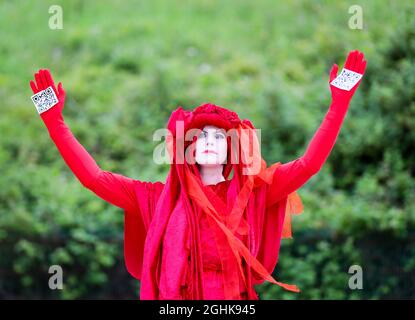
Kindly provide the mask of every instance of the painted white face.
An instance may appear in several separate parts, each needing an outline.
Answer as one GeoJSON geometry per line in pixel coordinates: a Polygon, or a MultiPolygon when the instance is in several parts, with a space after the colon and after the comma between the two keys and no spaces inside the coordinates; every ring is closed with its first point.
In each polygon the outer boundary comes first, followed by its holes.
{"type": "Polygon", "coordinates": [[[226,161],[227,157],[227,143],[226,132],[225,130],[212,125],[208,125],[203,128],[196,141],[196,147],[195,158],[196,162],[200,165],[217,165],[222,164],[226,161]]]}

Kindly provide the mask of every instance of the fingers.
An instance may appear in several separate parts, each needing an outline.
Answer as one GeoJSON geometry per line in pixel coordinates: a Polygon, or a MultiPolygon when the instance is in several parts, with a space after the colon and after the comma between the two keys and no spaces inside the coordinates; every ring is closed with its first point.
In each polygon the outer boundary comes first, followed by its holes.
{"type": "Polygon", "coordinates": [[[40,78],[42,82],[43,88],[44,89],[45,89],[49,86],[48,85],[47,81],[44,75],[44,69],[41,69],[39,72],[40,78]]]}
{"type": "Polygon", "coordinates": [[[366,60],[364,58],[364,54],[361,52],[360,51],[357,60],[356,70],[355,71],[361,74],[364,74],[366,67],[366,60]]]}
{"type": "Polygon", "coordinates": [[[364,74],[365,73],[367,61],[363,59],[362,63],[360,67],[359,73],[362,74],[364,74]]]}
{"type": "Polygon", "coordinates": [[[363,53],[362,53],[358,51],[357,51],[355,63],[354,68],[352,70],[356,72],[359,72],[362,62],[363,58],[363,53]]]}
{"type": "Polygon", "coordinates": [[[352,59],[353,59],[354,52],[352,51],[350,51],[348,55],[345,63],[344,68],[349,69],[350,69],[352,59]]]}
{"type": "Polygon", "coordinates": [[[357,51],[358,53],[356,57],[356,60],[354,68],[352,70],[358,73],[363,74],[364,74],[366,66],[366,61],[364,58],[364,54],[361,52],[357,51]]]}
{"type": "Polygon", "coordinates": [[[59,82],[58,87],[58,93],[61,97],[61,95],[65,95],[65,92],[62,86],[62,84],[63,83],[59,82]]]}
{"type": "Polygon", "coordinates": [[[40,74],[41,78],[44,88],[45,89],[50,86],[49,82],[46,75],[46,70],[44,69],[42,69],[40,74]]]}
{"type": "Polygon", "coordinates": [[[38,73],[35,73],[35,79],[37,87],[39,91],[44,90],[43,84],[43,80],[42,82],[40,74],[41,70],[40,69],[38,73]]]}
{"type": "Polygon", "coordinates": [[[364,55],[362,52],[358,51],[357,62],[360,64],[362,62],[364,55]]]}
{"type": "MultiPolygon", "coordinates": [[[[52,86],[53,90],[58,94],[58,90],[57,90],[53,79],[48,69],[39,69],[39,71],[34,75],[35,81],[30,81],[30,85],[32,89],[33,92],[36,93],[45,89],[50,86],[52,86]]],[[[64,91],[61,84],[60,85],[60,92],[64,92],[64,91]]]]}
{"type": "Polygon", "coordinates": [[[330,82],[336,78],[337,76],[338,69],[338,65],[337,64],[333,64],[332,68],[330,72],[330,79],[329,83],[330,82]]]}
{"type": "Polygon", "coordinates": [[[44,74],[44,78],[46,79],[47,86],[52,86],[53,90],[56,92],[57,92],[54,81],[51,75],[49,70],[47,69],[45,69],[43,73],[44,74]]]}
{"type": "Polygon", "coordinates": [[[358,51],[356,50],[354,50],[351,58],[350,66],[350,70],[355,71],[356,71],[356,67],[358,56],[358,51]]]}
{"type": "Polygon", "coordinates": [[[363,74],[365,70],[366,66],[366,60],[364,60],[364,54],[357,50],[355,50],[350,52],[345,63],[344,68],[363,74]]]}
{"type": "Polygon", "coordinates": [[[30,86],[34,94],[35,94],[39,91],[36,86],[35,82],[32,80],[30,82],[30,86]]]}

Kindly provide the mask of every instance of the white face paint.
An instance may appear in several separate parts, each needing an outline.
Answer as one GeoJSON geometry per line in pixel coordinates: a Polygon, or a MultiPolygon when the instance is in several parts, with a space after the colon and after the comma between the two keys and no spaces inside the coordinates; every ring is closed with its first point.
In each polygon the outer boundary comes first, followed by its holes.
{"type": "Polygon", "coordinates": [[[196,162],[200,165],[209,165],[207,166],[215,165],[224,164],[227,158],[227,139],[225,130],[212,125],[206,125],[202,130],[197,139],[196,144],[196,149],[195,158],[196,162]]]}

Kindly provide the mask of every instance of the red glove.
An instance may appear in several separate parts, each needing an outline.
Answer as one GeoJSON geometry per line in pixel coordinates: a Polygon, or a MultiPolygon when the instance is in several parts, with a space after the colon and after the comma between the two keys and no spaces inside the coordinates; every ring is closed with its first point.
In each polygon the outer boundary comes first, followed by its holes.
{"type": "MultiPolygon", "coordinates": [[[[349,91],[338,88],[330,84],[332,98],[332,102],[322,122],[309,143],[303,156],[290,162],[284,164],[277,168],[274,179],[275,183],[270,187],[270,191],[268,195],[268,204],[270,205],[275,203],[298,189],[303,185],[315,174],[322,168],[333,148],[348,110],[349,104],[361,80],[349,91]]],[[[363,75],[366,67],[366,62],[363,58],[363,54],[358,51],[351,51],[348,56],[345,64],[345,68],[363,75]]],[[[330,82],[337,77],[338,66],[334,64],[330,73],[330,82]]]]}
{"type": "Polygon", "coordinates": [[[65,97],[66,95],[61,83],[58,84],[58,91],[56,88],[52,77],[48,69],[45,70],[41,69],[34,75],[36,83],[32,80],[30,81],[30,85],[33,92],[35,94],[45,89],[50,86],[52,87],[58,99],[58,103],[54,106],[48,110],[40,114],[41,118],[49,129],[52,123],[59,119],[62,119],[62,111],[64,107],[65,97]]]}
{"type": "MultiPolygon", "coordinates": [[[[363,75],[365,71],[366,67],[366,60],[364,60],[364,54],[357,50],[349,52],[349,53],[345,63],[344,68],[345,68],[363,75]]],[[[355,92],[360,84],[361,78],[358,83],[349,91],[340,89],[330,84],[332,99],[333,103],[338,103],[342,105],[348,105],[355,92]]],[[[329,83],[337,77],[338,68],[337,64],[334,64],[331,70],[330,75],[330,79],[329,83]]]]}
{"type": "Polygon", "coordinates": [[[51,138],[55,144],[64,160],[74,174],[84,186],[106,201],[118,207],[130,210],[139,210],[137,206],[138,202],[135,193],[135,185],[140,182],[113,172],[103,171],[84,147],[80,144],[64,121],[62,114],[65,98],[65,93],[60,82],[58,85],[58,90],[56,90],[53,80],[48,70],[40,70],[35,75],[36,83],[30,80],[30,85],[34,94],[51,86],[55,92],[58,99],[58,103],[40,115],[48,130],[51,138]]]}

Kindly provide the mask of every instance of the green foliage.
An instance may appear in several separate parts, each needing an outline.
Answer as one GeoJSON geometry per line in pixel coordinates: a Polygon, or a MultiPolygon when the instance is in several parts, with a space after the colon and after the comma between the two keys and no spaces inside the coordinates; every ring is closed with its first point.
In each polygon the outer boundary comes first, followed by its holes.
{"type": "Polygon", "coordinates": [[[164,180],[169,167],[155,165],[152,158],[154,130],[164,127],[171,112],[180,105],[189,109],[208,101],[232,109],[262,129],[262,153],[269,163],[290,161],[301,155],[329,106],[328,73],[333,62],[342,66],[348,51],[357,48],[365,53],[368,61],[367,73],[352,103],[336,145],[323,169],[301,190],[305,211],[293,220],[294,240],[283,240],[275,276],[281,281],[298,285],[303,291],[297,295],[267,283],[257,287],[262,299],[357,299],[414,298],[415,262],[414,238],[415,202],[415,73],[414,10],[413,1],[388,2],[363,1],[364,30],[352,30],[347,27],[349,1],[294,1],[284,4],[269,0],[250,1],[244,0],[183,2],[179,1],[80,1],[61,0],[53,2],[63,7],[64,30],[50,30],[47,26],[49,1],[32,2],[17,0],[0,2],[0,39],[0,98],[2,105],[0,130],[0,298],[137,298],[139,284],[128,275],[123,262],[123,216],[121,210],[110,206],[81,186],[62,160],[30,101],[29,80],[38,68],[49,68],[57,81],[62,81],[68,95],[63,116],[75,135],[103,169],[147,181],[164,180]],[[64,290],[50,290],[48,268],[54,264],[62,265],[64,272],[64,290]],[[356,263],[363,268],[364,290],[350,290],[348,268],[356,263]]]}

